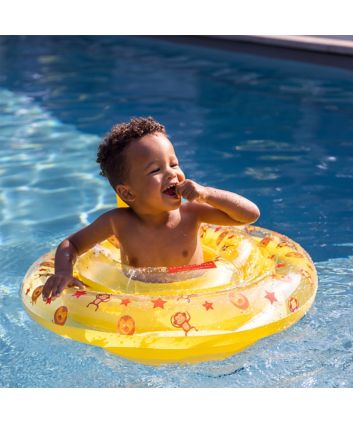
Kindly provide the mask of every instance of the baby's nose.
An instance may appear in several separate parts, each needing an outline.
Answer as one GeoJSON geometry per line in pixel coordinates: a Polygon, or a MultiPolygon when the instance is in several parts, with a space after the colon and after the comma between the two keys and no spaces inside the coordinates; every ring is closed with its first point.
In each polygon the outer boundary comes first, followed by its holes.
{"type": "Polygon", "coordinates": [[[171,167],[169,167],[166,172],[167,172],[168,177],[175,177],[173,176],[177,175],[176,169],[175,169],[171,167]]]}

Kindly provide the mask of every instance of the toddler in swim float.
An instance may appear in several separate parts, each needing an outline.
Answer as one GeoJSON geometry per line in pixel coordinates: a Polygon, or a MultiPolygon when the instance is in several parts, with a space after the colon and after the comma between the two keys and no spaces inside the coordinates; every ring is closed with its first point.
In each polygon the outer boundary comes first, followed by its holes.
{"type": "Polygon", "coordinates": [[[249,200],[235,193],[201,185],[186,178],[179,164],[173,145],[169,139],[164,126],[157,122],[151,117],[146,118],[134,118],[129,122],[115,125],[103,140],[98,149],[97,161],[101,168],[101,175],[107,177],[114,190],[130,208],[116,208],[101,215],[94,222],[63,240],[57,248],[55,259],[55,274],[48,279],[43,289],[42,295],[44,300],[59,296],[66,286],[77,286],[84,289],[83,283],[73,277],[72,272],[77,257],[98,243],[114,235],[119,239],[122,264],[133,267],[162,267],[201,264],[204,260],[199,231],[201,222],[219,225],[242,225],[255,222],[261,216],[258,207],[249,200]],[[182,204],[182,197],[188,201],[182,204]]]}

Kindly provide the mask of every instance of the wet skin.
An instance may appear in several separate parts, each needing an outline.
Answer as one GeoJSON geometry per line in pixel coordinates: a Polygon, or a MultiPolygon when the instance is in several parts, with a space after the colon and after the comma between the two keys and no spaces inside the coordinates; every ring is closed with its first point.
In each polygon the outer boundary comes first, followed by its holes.
{"type": "Polygon", "coordinates": [[[42,295],[44,299],[51,295],[56,298],[67,285],[76,285],[82,288],[82,283],[72,277],[72,269],[77,257],[98,243],[114,235],[119,239],[122,264],[137,267],[176,266],[203,263],[203,254],[199,235],[200,225],[203,222],[219,225],[242,225],[254,222],[258,219],[260,213],[256,205],[249,200],[235,193],[200,185],[194,181],[187,179],[181,169],[172,144],[164,134],[157,133],[147,135],[129,145],[125,152],[128,172],[124,183],[116,186],[116,192],[130,207],[114,209],[103,214],[91,224],[65,239],[58,247],[55,259],[55,273],[45,284],[42,295]],[[181,203],[183,198],[189,201],[181,203]]]}

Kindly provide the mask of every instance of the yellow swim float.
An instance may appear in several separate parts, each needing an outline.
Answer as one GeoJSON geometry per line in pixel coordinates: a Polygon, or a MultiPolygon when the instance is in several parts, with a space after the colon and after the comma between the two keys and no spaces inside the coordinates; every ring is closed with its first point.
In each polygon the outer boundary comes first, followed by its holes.
{"type": "Polygon", "coordinates": [[[305,314],[313,303],[317,289],[317,275],[312,260],[301,246],[281,234],[255,226],[233,227],[220,227],[203,224],[201,231],[202,243],[206,262],[200,265],[163,268],[147,268],[137,273],[137,269],[122,267],[118,243],[113,239],[106,240],[80,256],[74,266],[74,275],[86,284],[86,290],[67,288],[58,299],[43,301],[41,293],[46,280],[54,271],[54,251],[49,252],[38,259],[29,269],[24,279],[21,294],[25,308],[31,317],[44,327],[64,337],[101,347],[113,353],[138,362],[155,365],[174,362],[194,362],[220,360],[239,352],[260,339],[285,329],[292,325],[305,314]],[[158,282],[153,283],[145,282],[141,277],[146,275],[158,282]]]}

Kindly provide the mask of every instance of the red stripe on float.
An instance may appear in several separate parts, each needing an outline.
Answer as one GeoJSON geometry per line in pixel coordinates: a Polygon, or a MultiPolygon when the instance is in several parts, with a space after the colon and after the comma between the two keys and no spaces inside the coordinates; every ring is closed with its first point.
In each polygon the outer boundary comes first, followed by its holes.
{"type": "Polygon", "coordinates": [[[179,272],[192,270],[207,269],[215,268],[217,267],[214,261],[210,261],[200,264],[194,264],[190,265],[178,266],[167,267],[167,272],[170,273],[175,273],[179,272]]]}

